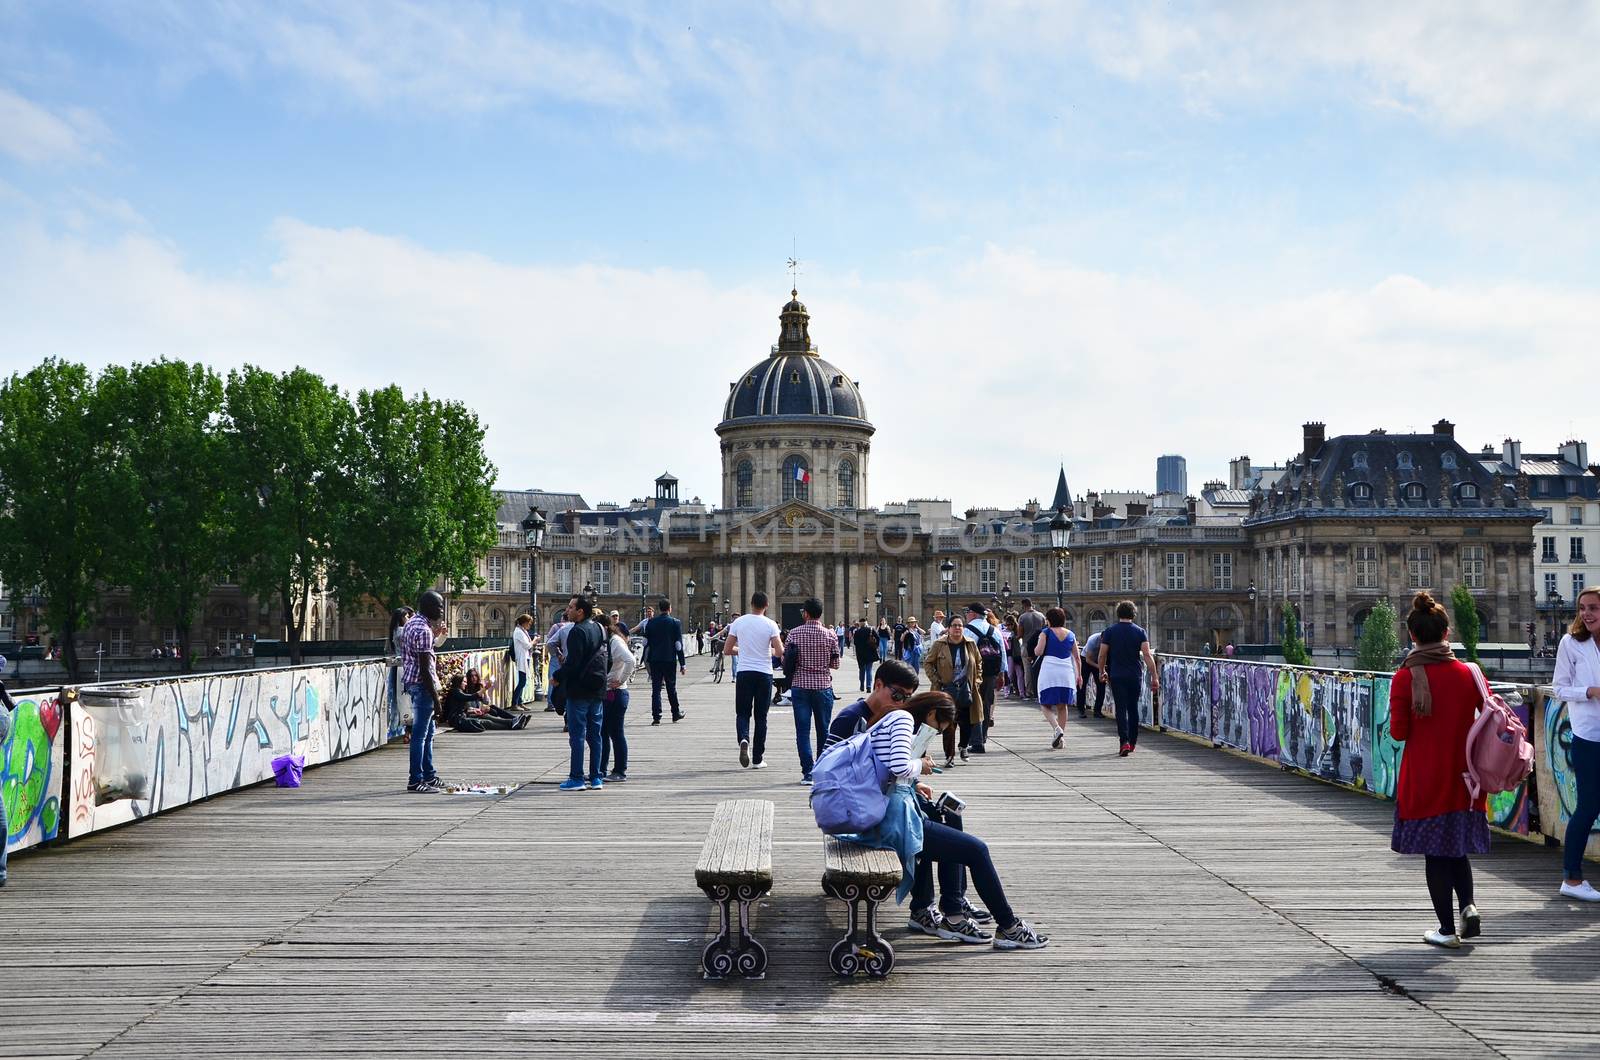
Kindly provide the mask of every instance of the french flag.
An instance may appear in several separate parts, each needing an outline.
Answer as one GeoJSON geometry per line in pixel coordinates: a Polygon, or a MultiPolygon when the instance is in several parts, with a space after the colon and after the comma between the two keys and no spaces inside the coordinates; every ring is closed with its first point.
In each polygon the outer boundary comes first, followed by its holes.
{"type": "Polygon", "coordinates": [[[796,465],[795,470],[794,477],[797,482],[805,483],[809,483],[811,477],[807,468],[802,465],[796,465]]]}

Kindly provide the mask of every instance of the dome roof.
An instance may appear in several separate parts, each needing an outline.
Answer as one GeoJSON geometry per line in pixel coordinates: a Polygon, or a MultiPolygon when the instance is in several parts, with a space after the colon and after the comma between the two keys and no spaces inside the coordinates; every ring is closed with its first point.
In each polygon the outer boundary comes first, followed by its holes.
{"type": "Polygon", "coordinates": [[[733,421],[756,419],[820,419],[852,421],[871,430],[862,398],[856,384],[838,368],[822,358],[809,340],[809,313],[792,290],[790,302],[784,306],[779,319],[784,327],[769,357],[752,367],[731,384],[721,426],[734,426],[733,421]]]}

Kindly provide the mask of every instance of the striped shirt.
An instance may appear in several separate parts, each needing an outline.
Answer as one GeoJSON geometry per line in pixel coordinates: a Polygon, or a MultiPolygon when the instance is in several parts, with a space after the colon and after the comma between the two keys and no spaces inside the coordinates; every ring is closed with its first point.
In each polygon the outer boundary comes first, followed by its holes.
{"type": "Polygon", "coordinates": [[[903,710],[892,710],[869,730],[869,739],[875,756],[892,780],[912,780],[920,773],[919,764],[911,759],[914,725],[910,714],[903,710]]]}

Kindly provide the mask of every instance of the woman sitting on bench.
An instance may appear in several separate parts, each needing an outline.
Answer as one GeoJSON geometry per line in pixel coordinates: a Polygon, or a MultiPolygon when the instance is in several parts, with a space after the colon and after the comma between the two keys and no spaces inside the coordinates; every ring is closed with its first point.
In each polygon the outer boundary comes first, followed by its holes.
{"type": "Polygon", "coordinates": [[[445,722],[459,732],[511,731],[523,728],[528,724],[530,715],[515,715],[483,700],[480,674],[474,670],[465,675],[457,674],[451,678],[443,706],[445,722]]]}

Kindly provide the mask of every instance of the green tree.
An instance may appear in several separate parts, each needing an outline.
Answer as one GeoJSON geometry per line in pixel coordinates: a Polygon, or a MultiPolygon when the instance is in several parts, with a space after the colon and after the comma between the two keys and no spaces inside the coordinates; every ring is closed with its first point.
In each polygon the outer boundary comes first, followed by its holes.
{"type": "Polygon", "coordinates": [[[113,416],[99,382],[83,366],[51,358],[25,374],[14,374],[0,386],[0,577],[18,590],[37,589],[43,600],[44,619],[61,646],[63,662],[72,681],[81,677],[76,636],[91,620],[92,607],[124,528],[107,515],[128,510],[113,416]]]}
{"type": "Polygon", "coordinates": [[[335,537],[330,581],[343,607],[354,607],[367,597],[389,609],[414,601],[417,594],[441,578],[458,587],[476,582],[477,561],[497,542],[497,501],[492,486],[495,471],[483,451],[484,431],[474,415],[461,405],[422,398],[408,401],[397,386],[357,394],[353,419],[343,437],[343,463],[350,471],[338,489],[339,530],[335,537]]]}
{"type": "Polygon", "coordinates": [[[338,389],[302,367],[280,375],[249,366],[230,373],[225,388],[223,434],[227,449],[228,511],[234,568],[242,585],[259,598],[276,600],[283,610],[285,635],[291,662],[299,664],[310,595],[326,575],[339,525],[337,505],[346,468],[341,462],[344,435],[352,417],[352,407],[338,389]]]}
{"type": "Polygon", "coordinates": [[[1387,600],[1380,600],[1368,614],[1357,646],[1356,670],[1388,672],[1394,668],[1394,660],[1399,651],[1398,618],[1396,611],[1387,600]]]}
{"type": "Polygon", "coordinates": [[[1311,660],[1305,644],[1299,633],[1297,615],[1292,604],[1285,600],[1282,610],[1282,618],[1283,630],[1281,650],[1286,662],[1292,665],[1308,665],[1311,660]]]}
{"type": "Polygon", "coordinates": [[[116,580],[130,587],[136,602],[162,626],[174,628],[183,647],[185,670],[193,668],[191,632],[205,599],[225,569],[230,535],[227,523],[225,448],[219,425],[223,403],[223,383],[217,375],[205,366],[163,360],[106,373],[101,383],[118,419],[118,448],[123,460],[129,508],[117,522],[124,528],[117,551],[116,580]]]}
{"type": "Polygon", "coordinates": [[[1453,589],[1451,595],[1451,609],[1453,613],[1453,625],[1455,633],[1463,645],[1467,659],[1473,662],[1478,662],[1477,646],[1480,638],[1481,622],[1474,599],[1470,591],[1465,585],[1457,584],[1453,589]]]}

